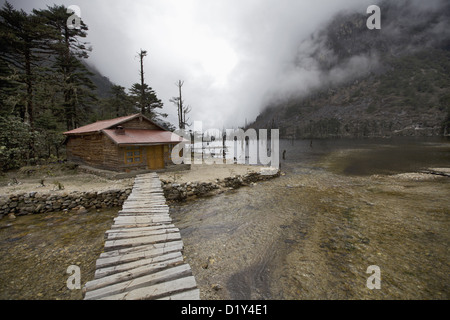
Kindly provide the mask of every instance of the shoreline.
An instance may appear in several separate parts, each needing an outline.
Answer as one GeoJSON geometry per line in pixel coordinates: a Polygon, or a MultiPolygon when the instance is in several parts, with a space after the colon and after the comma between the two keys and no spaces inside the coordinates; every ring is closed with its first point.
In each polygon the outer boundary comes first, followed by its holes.
{"type": "MultiPolygon", "coordinates": [[[[19,171],[13,172],[7,172],[4,177],[0,180],[0,195],[6,195],[35,192],[40,193],[47,193],[60,194],[66,192],[101,192],[120,189],[125,189],[133,186],[134,178],[111,179],[103,176],[92,173],[88,173],[83,170],[63,172],[52,172],[54,168],[47,169],[46,166],[35,166],[32,174],[23,173],[19,171]]],[[[199,165],[193,164],[189,170],[166,172],[157,172],[160,179],[175,183],[196,182],[213,182],[237,175],[244,175],[250,172],[257,172],[267,167],[263,166],[239,164],[219,164],[207,165],[203,164],[199,165]]]]}
{"type": "MultiPolygon", "coordinates": [[[[12,219],[25,215],[63,211],[73,211],[120,207],[122,203],[130,192],[134,183],[134,178],[128,178],[120,180],[110,179],[83,172],[54,176],[54,186],[48,184],[42,185],[43,176],[23,179],[22,183],[0,187],[0,220],[6,216],[12,219]],[[40,185],[36,186],[41,181],[40,185]]],[[[270,179],[280,175],[279,171],[263,172],[267,167],[232,164],[234,165],[194,165],[192,170],[158,173],[167,203],[184,201],[216,194],[250,184],[254,184],[258,181],[270,179]]]]}

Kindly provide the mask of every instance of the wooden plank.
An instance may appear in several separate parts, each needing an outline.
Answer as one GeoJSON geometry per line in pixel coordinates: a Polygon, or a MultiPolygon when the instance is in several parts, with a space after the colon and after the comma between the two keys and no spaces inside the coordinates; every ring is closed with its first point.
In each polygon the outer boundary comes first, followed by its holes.
{"type": "Polygon", "coordinates": [[[142,223],[148,223],[162,221],[170,221],[172,220],[168,214],[161,213],[161,214],[157,213],[159,214],[145,215],[127,215],[121,216],[119,215],[118,217],[114,218],[115,224],[122,224],[137,223],[135,224],[142,223]]]}
{"type": "Polygon", "coordinates": [[[122,263],[135,261],[140,259],[144,259],[176,251],[181,251],[183,248],[183,243],[180,239],[179,241],[174,241],[133,247],[109,251],[102,253],[96,263],[97,268],[122,263]]]}
{"type": "Polygon", "coordinates": [[[180,233],[169,233],[167,234],[150,236],[133,238],[129,239],[113,240],[109,240],[105,241],[105,249],[129,247],[137,246],[147,244],[170,241],[175,240],[180,240],[181,238],[180,233]]]}
{"type": "Polygon", "coordinates": [[[148,201],[151,199],[151,201],[156,202],[164,203],[166,201],[162,193],[161,196],[157,195],[159,196],[153,195],[154,196],[142,195],[129,195],[129,197],[127,201],[131,202],[135,202],[148,201]]]}
{"type": "Polygon", "coordinates": [[[161,201],[145,201],[133,202],[129,201],[131,202],[125,202],[123,205],[123,207],[145,207],[149,206],[164,207],[168,208],[168,205],[161,201]]]}
{"type": "Polygon", "coordinates": [[[169,211],[167,210],[149,210],[143,211],[145,210],[139,211],[134,210],[131,210],[127,211],[120,211],[118,217],[137,216],[145,217],[148,218],[152,218],[155,216],[169,216],[169,211]]]}
{"type": "Polygon", "coordinates": [[[107,237],[108,240],[117,239],[133,238],[136,237],[147,236],[163,234],[170,233],[179,232],[179,228],[168,228],[166,229],[148,230],[132,232],[125,232],[109,233],[107,237]]]}
{"type": "Polygon", "coordinates": [[[134,213],[132,212],[139,213],[145,213],[149,214],[158,213],[169,213],[169,208],[159,207],[142,207],[140,208],[121,208],[123,209],[119,211],[119,215],[121,213],[134,213]]]}
{"type": "Polygon", "coordinates": [[[167,212],[170,208],[166,205],[155,205],[157,204],[149,205],[140,204],[138,205],[127,205],[123,206],[121,211],[134,210],[167,210],[167,212]]]}
{"type": "Polygon", "coordinates": [[[148,199],[144,199],[142,200],[129,200],[131,201],[126,200],[124,203],[125,206],[129,206],[146,205],[150,205],[148,206],[157,205],[163,205],[168,207],[166,203],[161,200],[157,199],[159,200],[149,201],[148,199]]]}
{"type": "Polygon", "coordinates": [[[189,290],[196,288],[196,282],[193,276],[187,277],[170,281],[143,288],[136,289],[128,292],[107,296],[100,299],[104,300],[135,300],[154,299],[161,298],[165,296],[189,290]]]}
{"type": "Polygon", "coordinates": [[[93,289],[86,294],[85,298],[86,300],[97,299],[107,296],[124,292],[127,292],[132,290],[157,284],[163,282],[186,277],[187,276],[191,276],[192,272],[188,264],[183,264],[157,272],[123,282],[115,283],[111,285],[93,290],[93,289]]]}
{"type": "Polygon", "coordinates": [[[143,216],[150,217],[164,215],[169,216],[169,212],[167,209],[166,211],[160,210],[155,210],[139,211],[132,210],[128,211],[120,211],[119,216],[118,214],[119,217],[124,216],[143,216]]]}
{"type": "Polygon", "coordinates": [[[160,215],[144,216],[128,215],[120,216],[116,218],[115,219],[115,225],[130,225],[143,226],[143,224],[147,225],[149,224],[165,222],[171,223],[173,221],[172,220],[169,215],[165,214],[166,215],[160,215]]]}
{"type": "Polygon", "coordinates": [[[162,203],[150,203],[150,204],[146,202],[135,202],[137,203],[128,204],[130,203],[126,203],[121,207],[124,209],[143,209],[162,208],[169,209],[169,208],[166,204],[162,203]]]}
{"type": "Polygon", "coordinates": [[[111,280],[111,282],[119,282],[123,279],[128,280],[131,278],[150,273],[174,265],[183,264],[183,258],[180,252],[174,252],[168,254],[157,256],[156,257],[132,262],[103,268],[96,270],[94,280],[106,283],[111,280]]]}
{"type": "Polygon", "coordinates": [[[127,228],[129,229],[146,227],[161,226],[169,225],[173,222],[171,221],[164,221],[160,222],[151,222],[153,223],[135,225],[131,224],[115,224],[111,226],[111,229],[123,229],[127,228]]]}
{"type": "Polygon", "coordinates": [[[148,208],[154,208],[152,207],[159,208],[163,208],[170,209],[166,204],[159,202],[152,203],[148,203],[144,201],[138,201],[140,202],[130,203],[123,203],[125,204],[121,207],[124,209],[129,208],[148,208]]]}
{"type": "Polygon", "coordinates": [[[145,267],[149,269],[153,266],[164,263],[168,266],[170,265],[183,263],[183,258],[181,252],[178,251],[146,259],[142,259],[127,263],[120,264],[103,268],[96,270],[94,279],[99,279],[107,276],[124,272],[133,269],[133,270],[141,267],[145,267]]]}
{"type": "Polygon", "coordinates": [[[118,216],[120,217],[125,216],[144,216],[150,218],[151,218],[154,216],[159,216],[164,215],[169,216],[169,211],[167,210],[146,210],[138,211],[134,210],[130,210],[128,211],[120,211],[118,216]]]}
{"type": "Polygon", "coordinates": [[[175,225],[173,224],[162,224],[160,225],[159,225],[148,227],[127,228],[117,228],[108,230],[104,233],[108,234],[110,233],[127,232],[146,231],[157,230],[162,229],[166,229],[175,228],[175,225]]]}

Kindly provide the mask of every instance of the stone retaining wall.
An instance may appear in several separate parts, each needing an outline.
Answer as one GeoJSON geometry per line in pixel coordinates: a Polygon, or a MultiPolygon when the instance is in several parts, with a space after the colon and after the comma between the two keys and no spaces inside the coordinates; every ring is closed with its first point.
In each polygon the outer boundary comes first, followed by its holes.
{"type": "MultiPolygon", "coordinates": [[[[70,193],[64,192],[60,194],[50,193],[42,193],[34,192],[5,196],[0,196],[0,219],[7,215],[12,215],[16,216],[84,208],[88,209],[93,208],[97,208],[117,207],[121,206],[131,192],[132,188],[128,188],[123,190],[112,190],[101,192],[74,192],[70,193]]],[[[222,180],[217,179],[215,183],[211,182],[190,182],[179,184],[166,181],[161,179],[163,191],[165,196],[168,201],[182,201],[187,199],[211,195],[222,192],[228,189],[234,189],[261,181],[271,179],[280,175],[278,170],[275,174],[266,175],[255,172],[251,172],[247,174],[228,177],[222,180]]]]}
{"type": "Polygon", "coordinates": [[[83,207],[88,209],[91,208],[101,208],[121,206],[131,192],[131,187],[124,190],[110,190],[102,192],[74,192],[70,193],[64,192],[60,194],[50,193],[43,193],[33,192],[14,195],[4,196],[0,197],[0,218],[6,215],[12,214],[16,216],[23,215],[75,209],[83,207]]]}
{"type": "Polygon", "coordinates": [[[191,198],[214,195],[212,194],[220,193],[228,189],[236,189],[242,186],[247,186],[256,183],[256,182],[271,179],[280,176],[280,170],[273,174],[263,174],[255,172],[251,172],[244,175],[237,175],[232,177],[228,177],[221,180],[217,179],[215,183],[211,182],[197,182],[175,183],[164,180],[161,179],[164,194],[167,200],[172,201],[182,201],[191,198]]]}

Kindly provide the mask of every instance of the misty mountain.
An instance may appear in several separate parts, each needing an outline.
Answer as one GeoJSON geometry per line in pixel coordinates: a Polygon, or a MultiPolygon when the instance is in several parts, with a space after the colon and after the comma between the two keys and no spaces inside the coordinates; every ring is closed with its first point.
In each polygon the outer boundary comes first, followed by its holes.
{"type": "Polygon", "coordinates": [[[381,137],[399,135],[440,135],[450,133],[450,3],[446,1],[432,1],[424,3],[417,1],[384,1],[378,4],[381,9],[381,30],[369,30],[365,24],[369,15],[352,12],[341,12],[326,25],[299,44],[296,58],[291,67],[292,73],[308,73],[310,80],[296,83],[298,90],[292,90],[289,94],[274,96],[266,108],[249,127],[258,128],[279,128],[281,138],[370,137],[381,137]]]}
{"type": "Polygon", "coordinates": [[[100,71],[98,71],[96,67],[84,61],[83,62],[83,63],[91,74],[93,75],[88,75],[91,80],[96,86],[96,90],[95,90],[97,97],[102,98],[107,98],[111,96],[111,88],[114,84],[110,81],[108,77],[102,75],[100,71]]]}

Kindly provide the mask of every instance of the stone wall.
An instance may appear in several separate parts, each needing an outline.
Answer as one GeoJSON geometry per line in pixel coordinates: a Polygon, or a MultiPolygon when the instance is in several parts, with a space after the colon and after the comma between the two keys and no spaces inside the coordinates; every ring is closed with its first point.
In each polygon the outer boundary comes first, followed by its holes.
{"type": "Polygon", "coordinates": [[[232,177],[228,177],[221,180],[217,179],[216,182],[197,182],[175,183],[161,179],[164,195],[168,201],[183,201],[192,198],[208,196],[223,192],[228,189],[235,189],[253,184],[259,181],[271,179],[280,175],[280,170],[273,174],[261,174],[254,171],[244,175],[237,175],[232,177]]]}
{"type": "MultiPolygon", "coordinates": [[[[42,193],[34,192],[3,196],[0,197],[0,219],[7,215],[15,216],[69,210],[74,210],[95,208],[120,207],[131,192],[132,188],[128,188],[123,190],[112,190],[101,192],[76,192],[68,193],[63,191],[60,193],[42,193]]],[[[243,175],[238,175],[213,182],[200,182],[174,183],[161,179],[163,191],[165,196],[168,201],[180,201],[217,194],[229,189],[236,189],[242,186],[247,186],[260,181],[271,179],[280,175],[279,170],[275,173],[271,174],[264,174],[253,172],[243,175]]]]}
{"type": "Polygon", "coordinates": [[[49,193],[42,193],[34,192],[5,196],[0,197],[0,218],[6,215],[12,215],[16,216],[23,215],[67,210],[85,208],[97,208],[116,207],[121,206],[131,192],[131,187],[124,190],[110,190],[102,192],[75,192],[71,193],[63,192],[61,194],[49,193]]]}

